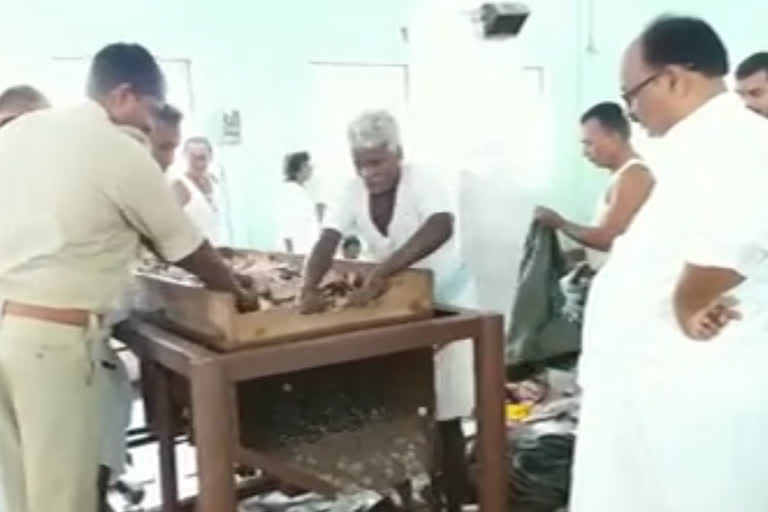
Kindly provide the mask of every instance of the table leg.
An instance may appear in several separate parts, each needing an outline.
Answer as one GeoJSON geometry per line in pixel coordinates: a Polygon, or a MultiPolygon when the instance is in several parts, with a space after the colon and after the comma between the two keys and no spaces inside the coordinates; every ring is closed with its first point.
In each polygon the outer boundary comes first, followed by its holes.
{"type": "Polygon", "coordinates": [[[480,512],[504,512],[507,507],[507,483],[505,462],[506,440],[504,409],[504,393],[505,373],[502,318],[498,316],[482,318],[480,332],[474,341],[476,374],[479,469],[478,479],[480,512]]]}
{"type": "Polygon", "coordinates": [[[235,512],[236,503],[234,473],[235,430],[233,420],[232,384],[228,381],[221,367],[214,361],[208,360],[195,365],[191,368],[190,379],[193,422],[198,466],[198,491],[197,512],[235,512]]]}
{"type": "Polygon", "coordinates": [[[159,449],[162,505],[162,512],[176,512],[178,508],[178,491],[173,412],[171,401],[170,376],[167,370],[154,363],[145,363],[144,368],[149,375],[145,374],[145,378],[151,379],[152,383],[151,388],[154,395],[152,403],[154,404],[153,421],[156,426],[157,432],[159,449]]]}

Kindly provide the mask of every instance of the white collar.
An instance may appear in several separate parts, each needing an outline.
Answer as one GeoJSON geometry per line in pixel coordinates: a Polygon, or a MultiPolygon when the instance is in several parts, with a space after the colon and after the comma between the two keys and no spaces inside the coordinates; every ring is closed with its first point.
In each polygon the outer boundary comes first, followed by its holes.
{"type": "Polygon", "coordinates": [[[110,121],[109,116],[107,111],[101,104],[96,101],[92,99],[88,98],[81,104],[80,108],[84,111],[91,115],[98,118],[110,121]]]}
{"type": "MultiPolygon", "coordinates": [[[[745,108],[738,97],[730,92],[726,91],[711,98],[700,106],[686,117],[679,121],[668,130],[663,139],[670,140],[674,140],[681,137],[685,137],[690,133],[697,130],[697,127],[710,127],[710,121],[715,121],[721,117],[724,113],[731,112],[733,108],[745,108]]],[[[719,125],[722,123],[715,123],[719,125]]]]}

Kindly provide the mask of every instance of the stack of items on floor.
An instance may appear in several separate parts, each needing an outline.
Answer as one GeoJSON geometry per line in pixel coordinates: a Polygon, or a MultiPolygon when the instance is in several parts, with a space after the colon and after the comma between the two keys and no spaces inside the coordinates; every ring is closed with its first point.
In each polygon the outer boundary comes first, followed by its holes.
{"type": "MultiPolygon", "coordinates": [[[[534,378],[507,386],[507,453],[509,492],[511,497],[510,510],[514,512],[555,512],[568,505],[571,469],[580,399],[574,372],[548,370],[534,378]]],[[[477,459],[472,452],[473,465],[477,459]]]]}
{"type": "Polygon", "coordinates": [[[292,496],[280,491],[274,491],[247,499],[239,504],[238,512],[381,512],[403,510],[428,509],[427,497],[430,479],[426,474],[420,477],[412,479],[404,488],[381,493],[370,490],[355,492],[341,493],[332,498],[310,492],[292,496]]]}

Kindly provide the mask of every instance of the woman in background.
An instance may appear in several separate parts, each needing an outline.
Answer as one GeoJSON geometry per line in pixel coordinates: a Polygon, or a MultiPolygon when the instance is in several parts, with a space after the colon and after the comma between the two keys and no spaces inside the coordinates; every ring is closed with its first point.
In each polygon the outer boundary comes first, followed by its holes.
{"type": "Polygon", "coordinates": [[[319,235],[319,213],[316,205],[305,186],[312,176],[313,169],[309,152],[302,151],[286,155],[283,172],[284,180],[279,197],[279,247],[287,253],[308,254],[319,235]]]}

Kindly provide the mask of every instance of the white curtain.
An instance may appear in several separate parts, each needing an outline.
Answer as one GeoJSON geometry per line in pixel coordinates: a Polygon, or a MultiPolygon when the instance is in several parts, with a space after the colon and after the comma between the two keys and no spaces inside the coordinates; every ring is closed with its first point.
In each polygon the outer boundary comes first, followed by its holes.
{"type": "Polygon", "coordinates": [[[451,180],[459,199],[462,243],[465,257],[478,281],[481,305],[485,308],[507,313],[513,299],[521,250],[534,202],[533,194],[549,180],[547,160],[550,154],[545,131],[548,115],[541,111],[546,104],[524,75],[522,51],[517,40],[488,41],[481,38],[476,24],[472,23],[470,12],[479,3],[462,0],[424,0],[413,10],[409,28],[410,128],[409,153],[420,161],[431,163],[441,174],[434,179],[451,180]]]}

